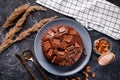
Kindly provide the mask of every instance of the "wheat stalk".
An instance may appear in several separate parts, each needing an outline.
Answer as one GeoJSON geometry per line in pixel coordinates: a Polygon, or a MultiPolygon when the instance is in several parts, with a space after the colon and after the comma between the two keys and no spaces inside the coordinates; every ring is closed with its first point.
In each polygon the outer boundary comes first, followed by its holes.
{"type": "Polygon", "coordinates": [[[18,16],[27,10],[30,5],[30,3],[28,3],[26,4],[21,6],[15,9],[7,19],[5,23],[1,26],[3,26],[3,28],[8,28],[18,16]]]}
{"type": "Polygon", "coordinates": [[[48,18],[42,19],[44,20],[39,21],[39,23],[34,24],[32,27],[20,33],[18,37],[16,37],[15,42],[19,41],[24,39],[32,33],[36,32],[37,31],[46,23],[56,18],[58,16],[53,16],[55,17],[48,18]]]}

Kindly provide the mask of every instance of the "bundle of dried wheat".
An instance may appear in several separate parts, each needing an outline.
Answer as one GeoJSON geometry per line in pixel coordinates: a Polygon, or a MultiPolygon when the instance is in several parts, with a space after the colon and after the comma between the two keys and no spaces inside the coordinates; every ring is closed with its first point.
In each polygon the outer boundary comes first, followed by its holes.
{"type": "Polygon", "coordinates": [[[21,13],[25,12],[21,18],[19,19],[14,27],[10,29],[10,31],[6,34],[4,39],[1,45],[0,46],[0,53],[9,45],[15,42],[15,40],[13,40],[13,38],[17,32],[19,32],[22,28],[22,26],[25,21],[27,17],[30,13],[31,12],[37,10],[47,11],[46,10],[46,9],[40,6],[29,6],[29,4],[30,3],[26,4],[15,9],[12,14],[8,17],[4,25],[3,24],[4,28],[8,28],[8,27],[21,13]]]}
{"type": "Polygon", "coordinates": [[[2,43],[1,47],[0,45],[0,53],[4,51],[2,50],[4,50],[10,45],[16,42],[24,39],[31,34],[37,31],[46,23],[56,18],[58,16],[53,16],[55,17],[48,18],[42,19],[44,20],[39,21],[39,23],[34,24],[32,27],[20,33],[18,37],[17,36],[15,40],[13,40],[8,38],[8,39],[3,42],[5,43],[2,43]]]}

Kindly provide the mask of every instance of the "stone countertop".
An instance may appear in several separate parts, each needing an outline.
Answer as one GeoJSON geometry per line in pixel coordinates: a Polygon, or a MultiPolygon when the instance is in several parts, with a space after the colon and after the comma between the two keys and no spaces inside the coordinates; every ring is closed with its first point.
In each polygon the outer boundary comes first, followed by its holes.
{"type": "MultiPolygon", "coordinates": [[[[28,73],[26,71],[24,67],[23,67],[15,56],[16,52],[17,53],[21,54],[24,49],[28,48],[34,51],[33,48],[34,40],[36,33],[33,34],[24,40],[21,41],[14,44],[2,54],[0,56],[0,80],[32,80],[28,73]]],[[[109,38],[112,42],[113,46],[112,52],[114,52],[116,57],[114,62],[108,65],[103,67],[98,64],[97,61],[98,56],[92,50],[92,54],[89,63],[88,61],[88,65],[91,65],[91,71],[94,71],[96,74],[96,78],[95,76],[94,80],[120,80],[120,61],[120,40],[115,40],[103,34],[93,30],[94,31],[89,31],[90,37],[91,35],[92,42],[93,44],[93,41],[100,37],[105,37],[109,38]]],[[[3,39],[5,34],[9,29],[5,30],[2,29],[2,25],[5,21],[7,17],[8,16],[9,16],[12,11],[17,7],[28,2],[32,4],[30,5],[39,5],[35,3],[35,0],[0,0],[0,41],[1,43],[3,39]]],[[[28,29],[26,28],[30,27],[37,22],[42,19],[56,15],[60,17],[68,17],[63,15],[62,15],[49,9],[48,8],[47,12],[36,11],[31,13],[28,17],[23,26],[23,30],[28,29]]],[[[65,77],[55,76],[49,73],[43,69],[43,72],[48,76],[49,80],[65,80],[65,77]]],[[[27,62],[27,64],[30,68],[31,70],[36,76],[39,80],[42,80],[42,78],[35,68],[34,69],[34,65],[30,62],[27,62]]],[[[83,80],[85,79],[83,78],[81,72],[79,72],[73,75],[69,76],[66,77],[71,78],[76,76],[80,76],[83,80]]],[[[118,0],[110,0],[114,3],[119,6],[120,4],[116,1],[118,0]]],[[[91,77],[90,80],[93,80],[91,77]]]]}

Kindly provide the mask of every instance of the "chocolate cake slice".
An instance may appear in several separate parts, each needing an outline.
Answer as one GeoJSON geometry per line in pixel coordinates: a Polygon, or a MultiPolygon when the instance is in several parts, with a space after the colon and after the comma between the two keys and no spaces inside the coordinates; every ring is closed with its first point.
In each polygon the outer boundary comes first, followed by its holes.
{"type": "Polygon", "coordinates": [[[57,65],[62,66],[71,66],[73,64],[80,58],[83,51],[83,45],[82,40],[80,36],[76,30],[71,27],[67,25],[57,25],[55,26],[54,26],[51,28],[43,35],[42,40],[42,46],[41,44],[43,52],[43,53],[45,57],[48,61],[49,62],[50,62],[57,65]]]}

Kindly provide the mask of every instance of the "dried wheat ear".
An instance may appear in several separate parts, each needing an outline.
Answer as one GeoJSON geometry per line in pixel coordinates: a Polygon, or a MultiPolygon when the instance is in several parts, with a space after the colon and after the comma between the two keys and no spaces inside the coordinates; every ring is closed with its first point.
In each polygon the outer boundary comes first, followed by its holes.
{"type": "Polygon", "coordinates": [[[30,5],[30,3],[28,3],[26,4],[21,6],[15,9],[7,19],[5,23],[1,26],[3,26],[3,28],[8,28],[13,22],[13,20],[14,22],[16,18],[21,14],[25,12],[30,5]]]}

